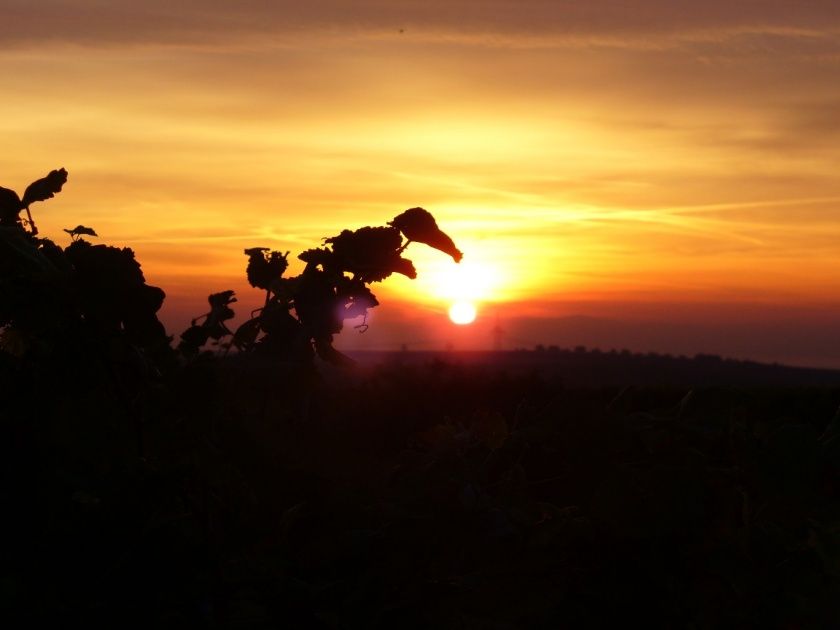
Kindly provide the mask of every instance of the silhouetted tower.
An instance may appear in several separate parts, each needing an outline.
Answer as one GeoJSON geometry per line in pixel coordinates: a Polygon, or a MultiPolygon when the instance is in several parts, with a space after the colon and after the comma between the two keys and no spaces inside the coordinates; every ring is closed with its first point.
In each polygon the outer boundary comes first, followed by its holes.
{"type": "Polygon", "coordinates": [[[501,327],[499,323],[499,317],[497,312],[495,325],[491,331],[491,334],[493,338],[493,350],[497,352],[503,350],[503,343],[504,331],[501,327]]]}

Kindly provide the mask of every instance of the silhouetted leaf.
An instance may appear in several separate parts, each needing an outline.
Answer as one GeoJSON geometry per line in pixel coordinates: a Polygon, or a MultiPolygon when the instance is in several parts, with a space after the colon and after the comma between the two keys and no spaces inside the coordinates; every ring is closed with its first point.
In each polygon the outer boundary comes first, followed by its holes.
{"type": "Polygon", "coordinates": [[[238,327],[234,333],[232,342],[234,346],[240,350],[245,351],[249,350],[255,343],[260,333],[260,318],[254,318],[247,321],[238,327]]]}
{"type": "Polygon", "coordinates": [[[333,252],[325,248],[315,248],[304,251],[297,257],[302,261],[314,266],[320,266],[325,269],[331,266],[333,259],[333,252]]]}
{"type": "Polygon", "coordinates": [[[67,182],[68,172],[63,168],[51,171],[46,177],[37,180],[29,185],[25,191],[21,204],[23,207],[27,207],[32,203],[38,201],[43,201],[52,198],[57,193],[61,191],[63,186],[67,182]]]}
{"type": "Polygon", "coordinates": [[[408,240],[423,243],[450,255],[457,262],[461,261],[463,254],[458,250],[451,238],[440,229],[431,213],[420,207],[416,207],[407,210],[388,223],[398,229],[408,240]]]}
{"type": "Polygon", "coordinates": [[[76,236],[87,235],[91,236],[98,237],[98,235],[92,228],[81,225],[77,225],[74,229],[64,229],[64,231],[72,236],[76,236]]]}
{"type": "Polygon", "coordinates": [[[393,262],[393,266],[392,268],[394,272],[399,273],[411,279],[416,279],[417,275],[416,269],[413,264],[412,261],[398,256],[393,262]]]}
{"type": "Polygon", "coordinates": [[[381,281],[393,273],[406,271],[407,267],[398,254],[403,241],[397,229],[386,227],[364,227],[354,231],[345,230],[335,237],[328,238],[324,241],[331,245],[335,264],[343,271],[351,272],[358,278],[366,282],[381,281]]]}
{"type": "Polygon", "coordinates": [[[181,334],[180,339],[179,350],[187,356],[193,356],[199,351],[197,350],[208,341],[209,335],[205,327],[197,325],[193,325],[181,334]]]}
{"type": "Polygon", "coordinates": [[[271,290],[275,284],[281,277],[288,265],[287,258],[289,252],[283,253],[275,251],[271,251],[267,248],[258,247],[244,250],[244,253],[250,257],[246,271],[248,280],[252,287],[259,288],[265,290],[271,290]]]}
{"type": "Polygon", "coordinates": [[[375,296],[363,282],[356,280],[351,280],[344,278],[337,284],[337,298],[345,305],[344,319],[350,319],[366,315],[368,309],[377,306],[379,303],[375,296]]]}
{"type": "Polygon", "coordinates": [[[215,340],[232,333],[223,322],[232,318],[236,315],[229,305],[237,301],[232,290],[228,290],[219,293],[211,294],[208,298],[211,310],[204,323],[204,327],[207,331],[209,336],[215,340]]]}

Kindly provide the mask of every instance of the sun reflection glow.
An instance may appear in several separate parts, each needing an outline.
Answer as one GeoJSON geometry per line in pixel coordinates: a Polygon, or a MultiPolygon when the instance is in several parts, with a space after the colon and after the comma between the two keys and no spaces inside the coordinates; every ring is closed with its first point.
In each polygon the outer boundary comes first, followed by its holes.
{"type": "Polygon", "coordinates": [[[418,275],[417,283],[422,291],[434,297],[448,302],[457,301],[468,301],[487,300],[497,296],[501,281],[501,276],[493,265],[485,263],[479,260],[469,260],[465,259],[459,265],[446,260],[441,261],[437,260],[430,265],[417,266],[423,270],[418,275]]]}

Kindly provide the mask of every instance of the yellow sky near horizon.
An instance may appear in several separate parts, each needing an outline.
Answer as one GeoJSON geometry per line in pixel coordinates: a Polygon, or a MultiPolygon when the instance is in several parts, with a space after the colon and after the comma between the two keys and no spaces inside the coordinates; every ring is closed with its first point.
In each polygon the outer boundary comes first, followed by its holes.
{"type": "MultiPolygon", "coordinates": [[[[840,304],[840,178],[840,83],[840,39],[831,5],[797,25],[784,13],[705,16],[698,30],[654,1],[650,15],[664,16],[653,32],[625,29],[587,15],[564,27],[561,6],[557,25],[524,22],[511,31],[485,15],[473,30],[463,16],[430,20],[412,13],[370,24],[360,19],[347,29],[304,15],[291,30],[272,11],[264,30],[253,35],[201,23],[191,30],[188,11],[161,37],[158,21],[132,30],[128,3],[124,42],[105,21],[79,42],[52,25],[49,37],[0,41],[0,138],[0,185],[22,191],[28,182],[61,165],[71,172],[67,186],[56,199],[32,207],[42,234],[66,241],[60,228],[91,224],[106,243],[134,247],[149,281],[166,289],[174,321],[202,312],[204,294],[232,287],[246,296],[244,247],[265,246],[295,254],[346,228],[380,225],[410,206],[426,206],[472,262],[493,276],[479,301],[508,303],[521,314],[551,316],[547,305],[558,302],[674,302],[809,305],[840,304]]],[[[414,244],[407,252],[418,268],[419,280],[390,279],[375,290],[382,300],[438,305],[452,299],[436,284],[454,265],[446,256],[414,244]]],[[[623,11],[619,2],[604,2],[604,13],[623,11]]],[[[534,10],[553,15],[551,5],[533,1],[534,10]]],[[[29,15],[14,1],[21,22],[29,15]]]]}

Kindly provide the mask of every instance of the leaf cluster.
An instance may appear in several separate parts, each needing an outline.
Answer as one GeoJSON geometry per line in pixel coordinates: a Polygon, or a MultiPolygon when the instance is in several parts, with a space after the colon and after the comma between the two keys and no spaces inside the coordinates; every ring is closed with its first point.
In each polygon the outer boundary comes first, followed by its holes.
{"type": "Polygon", "coordinates": [[[199,350],[209,339],[218,340],[231,333],[225,322],[236,316],[230,305],[237,301],[232,290],[228,290],[219,293],[211,294],[208,298],[210,311],[193,320],[191,326],[181,334],[181,340],[178,348],[185,356],[192,357],[198,354],[199,350]],[[205,320],[200,324],[196,323],[201,319],[205,320]]]}
{"type": "MultiPolygon", "coordinates": [[[[369,284],[384,280],[395,273],[414,279],[417,274],[413,262],[402,255],[409,243],[414,241],[426,244],[449,255],[458,263],[463,255],[448,235],[441,231],[431,213],[420,207],[409,209],[396,217],[386,226],[367,226],[354,230],[344,229],[337,235],[323,239],[323,246],[304,251],[297,258],[306,265],[299,275],[287,278],[283,276],[288,267],[288,252],[282,253],[261,246],[243,250],[248,259],[246,273],[249,284],[266,292],[265,304],[233,333],[231,343],[241,351],[256,351],[286,360],[299,362],[311,360],[314,355],[334,364],[346,364],[351,361],[332,346],[334,335],[341,332],[347,320],[362,318],[362,324],[356,327],[362,332],[367,329],[366,318],[370,309],[380,305],[369,284]]],[[[182,350],[193,356],[208,338],[217,338],[207,332],[208,320],[199,327],[195,324],[182,335],[182,350]]]]}
{"type": "MultiPolygon", "coordinates": [[[[33,182],[26,188],[22,198],[13,190],[0,187],[0,226],[15,226],[23,224],[19,215],[24,208],[28,210],[30,205],[37,201],[44,201],[53,197],[56,193],[60,192],[68,177],[66,169],[62,168],[51,171],[48,175],[33,182]]],[[[37,233],[33,225],[33,232],[37,233]]]]}
{"type": "Polygon", "coordinates": [[[169,341],[157,316],[165,298],[164,290],[147,284],[140,265],[131,249],[92,244],[80,237],[97,235],[94,229],[81,225],[66,231],[74,239],[66,249],[26,231],[18,215],[19,211],[33,202],[49,199],[59,192],[67,179],[67,171],[59,168],[28,186],[21,201],[13,191],[0,188],[0,326],[3,330],[4,348],[20,357],[35,349],[47,351],[56,344],[83,337],[93,339],[121,338],[127,343],[150,351],[163,352],[169,341]]]}

